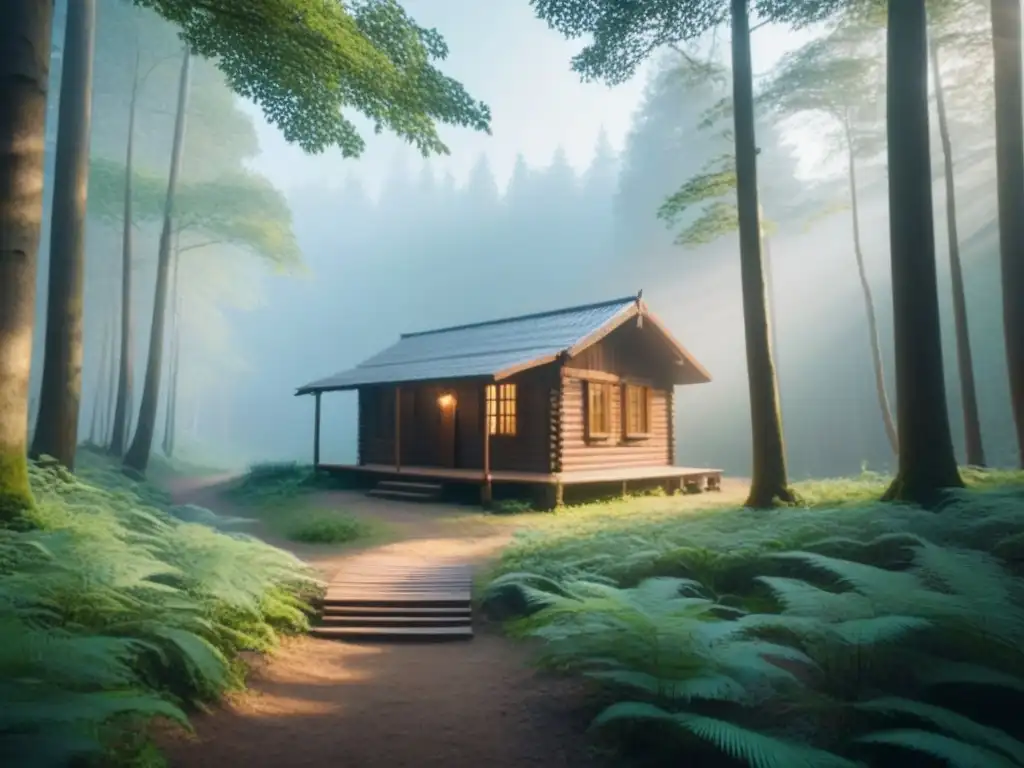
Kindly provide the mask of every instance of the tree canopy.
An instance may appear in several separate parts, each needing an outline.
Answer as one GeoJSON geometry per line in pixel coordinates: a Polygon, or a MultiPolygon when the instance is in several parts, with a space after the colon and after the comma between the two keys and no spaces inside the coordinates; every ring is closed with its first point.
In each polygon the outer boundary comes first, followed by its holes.
{"type": "MultiPolygon", "coordinates": [[[[301,255],[292,230],[290,209],[283,195],[264,177],[248,171],[239,171],[214,180],[184,183],[177,192],[175,206],[176,230],[201,235],[200,245],[228,245],[246,249],[278,266],[291,266],[301,262],[301,255]]],[[[88,201],[90,214],[105,222],[120,222],[123,213],[124,165],[95,157],[90,165],[90,193],[88,201]]],[[[167,180],[155,174],[137,170],[132,176],[134,219],[135,224],[151,224],[162,219],[167,180]]],[[[188,247],[199,247],[195,242],[188,247]]]]}
{"type": "MultiPolygon", "coordinates": [[[[728,21],[731,0],[647,0],[625,4],[618,0],[530,0],[537,15],[554,29],[571,39],[589,35],[593,38],[572,61],[573,69],[588,80],[603,80],[613,85],[629,79],[654,50],[663,46],[694,39],[728,21]]],[[[762,22],[775,22],[801,27],[828,19],[851,4],[853,0],[750,0],[751,13],[762,22]]]]}
{"type": "Polygon", "coordinates": [[[313,154],[336,145],[348,157],[360,155],[365,145],[355,125],[342,113],[346,109],[356,110],[372,120],[375,131],[390,130],[426,154],[448,152],[437,132],[437,122],[489,131],[490,113],[488,107],[472,98],[461,84],[440,72],[432,63],[445,59],[449,50],[436,30],[420,28],[395,0],[357,0],[347,3],[312,0],[134,0],[136,5],[150,8],[180,27],[182,37],[196,54],[214,60],[235,92],[261,106],[267,121],[279,128],[286,139],[313,154]]]}

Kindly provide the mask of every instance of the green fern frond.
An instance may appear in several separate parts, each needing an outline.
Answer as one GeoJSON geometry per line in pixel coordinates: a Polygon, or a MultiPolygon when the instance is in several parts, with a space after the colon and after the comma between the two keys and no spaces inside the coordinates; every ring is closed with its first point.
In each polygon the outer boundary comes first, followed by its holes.
{"type": "Polygon", "coordinates": [[[599,728],[621,721],[649,721],[673,725],[714,746],[732,758],[743,761],[752,768],[861,768],[858,764],[840,756],[793,741],[789,741],[748,729],[727,721],[688,713],[672,713],[655,706],[639,702],[620,702],[605,709],[595,720],[592,727],[599,728]]]}
{"type": "Polygon", "coordinates": [[[829,627],[830,632],[843,643],[852,646],[875,646],[903,641],[912,633],[922,631],[933,627],[933,623],[923,617],[890,615],[861,619],[855,619],[834,624],[829,627]]]}
{"type": "Polygon", "coordinates": [[[52,725],[70,725],[78,723],[101,723],[117,715],[129,714],[147,717],[162,716],[190,729],[188,718],[181,709],[153,694],[133,691],[102,691],[83,693],[35,686],[0,684],[0,701],[4,701],[5,707],[0,710],[0,740],[5,733],[47,728],[52,725]]]}
{"type": "Polygon", "coordinates": [[[681,703],[686,703],[696,700],[705,700],[735,702],[739,703],[748,698],[749,694],[744,685],[736,680],[725,675],[718,675],[677,679],[662,678],[648,673],[620,669],[618,670],[594,670],[585,672],[585,676],[616,686],[641,692],[660,700],[681,703]]]}
{"type": "Polygon", "coordinates": [[[1020,677],[977,664],[953,662],[940,658],[918,656],[917,678],[926,685],[969,685],[1002,688],[1024,693],[1024,680],[1020,677]]]}
{"type": "Polygon", "coordinates": [[[767,586],[782,605],[788,615],[812,617],[828,621],[837,621],[867,618],[875,615],[875,606],[869,598],[856,592],[831,592],[799,579],[780,577],[757,576],[758,582],[767,586]]]}
{"type": "Polygon", "coordinates": [[[926,754],[944,761],[951,768],[1020,768],[1018,764],[996,752],[946,736],[929,731],[913,729],[896,729],[872,733],[855,740],[861,743],[883,745],[926,754]]]}
{"type": "Polygon", "coordinates": [[[883,697],[856,704],[855,709],[894,717],[907,716],[926,723],[939,729],[961,741],[1000,752],[1024,766],[1024,744],[1000,730],[980,724],[951,710],[908,699],[896,697],[883,697]]]}
{"type": "Polygon", "coordinates": [[[771,557],[786,560],[802,562],[818,570],[831,574],[843,584],[860,592],[865,595],[890,594],[908,591],[916,592],[921,590],[921,582],[914,574],[903,572],[896,572],[873,566],[805,551],[774,553],[771,557]]]}

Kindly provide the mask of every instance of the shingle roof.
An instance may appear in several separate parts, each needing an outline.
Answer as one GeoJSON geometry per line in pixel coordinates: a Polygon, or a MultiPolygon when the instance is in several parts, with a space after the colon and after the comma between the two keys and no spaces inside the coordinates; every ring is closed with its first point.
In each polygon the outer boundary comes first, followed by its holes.
{"type": "Polygon", "coordinates": [[[349,389],[375,384],[478,377],[493,377],[503,372],[545,362],[576,345],[635,307],[638,302],[637,297],[631,296],[593,304],[546,312],[402,335],[396,343],[351,369],[300,387],[296,393],[300,395],[321,391],[349,389]]]}

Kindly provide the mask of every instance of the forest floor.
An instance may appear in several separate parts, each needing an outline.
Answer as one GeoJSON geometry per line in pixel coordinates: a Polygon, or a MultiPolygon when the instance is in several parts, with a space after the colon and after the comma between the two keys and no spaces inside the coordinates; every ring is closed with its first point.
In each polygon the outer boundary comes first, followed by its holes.
{"type": "MultiPolygon", "coordinates": [[[[275,656],[253,658],[249,687],[212,712],[194,719],[197,738],[164,744],[171,766],[321,767],[370,768],[485,766],[492,768],[572,766],[582,768],[607,764],[590,746],[585,733],[593,709],[581,684],[540,674],[531,669],[531,645],[503,638],[499,626],[476,616],[472,642],[432,644],[353,644],[303,637],[287,641],[275,656]]],[[[520,529],[541,527],[552,515],[494,516],[462,512],[452,506],[388,503],[351,492],[329,491],[293,502],[342,511],[387,526],[391,543],[343,548],[290,542],[273,533],[273,527],[258,521],[253,533],[315,565],[328,579],[355,549],[407,556],[460,560],[483,570],[520,529]]],[[[176,503],[192,503],[225,515],[252,516],[252,510],[222,495],[226,476],[173,480],[170,489],[176,503]]],[[[739,501],[746,485],[729,483],[720,494],[705,494],[717,504],[739,501]]]]}

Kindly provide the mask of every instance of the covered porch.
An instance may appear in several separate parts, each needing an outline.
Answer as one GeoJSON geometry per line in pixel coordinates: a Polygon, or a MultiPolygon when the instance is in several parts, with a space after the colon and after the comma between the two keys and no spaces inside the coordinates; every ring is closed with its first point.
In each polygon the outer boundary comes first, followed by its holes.
{"type": "MultiPolygon", "coordinates": [[[[351,387],[359,392],[358,441],[357,464],[323,463],[321,448],[321,398],[324,393],[341,389],[315,391],[313,461],[315,469],[353,477],[358,483],[400,475],[404,478],[436,479],[475,484],[479,489],[481,504],[489,503],[495,478],[492,440],[502,419],[498,400],[506,389],[515,390],[515,385],[498,385],[493,377],[454,381],[426,381],[390,387],[351,387]]],[[[527,482],[528,473],[500,472],[498,482],[527,482]]]]}
{"type": "Polygon", "coordinates": [[[586,498],[588,490],[605,496],[630,493],[660,487],[668,493],[682,492],[695,493],[720,490],[722,471],[718,469],[671,466],[638,466],[589,471],[583,470],[547,474],[542,473],[490,470],[485,478],[478,469],[372,464],[318,464],[318,469],[350,479],[354,485],[370,488],[380,483],[407,484],[411,487],[431,483],[450,490],[478,487],[481,502],[487,504],[493,498],[529,496],[541,509],[552,509],[564,504],[567,489],[573,497],[586,498]]]}

